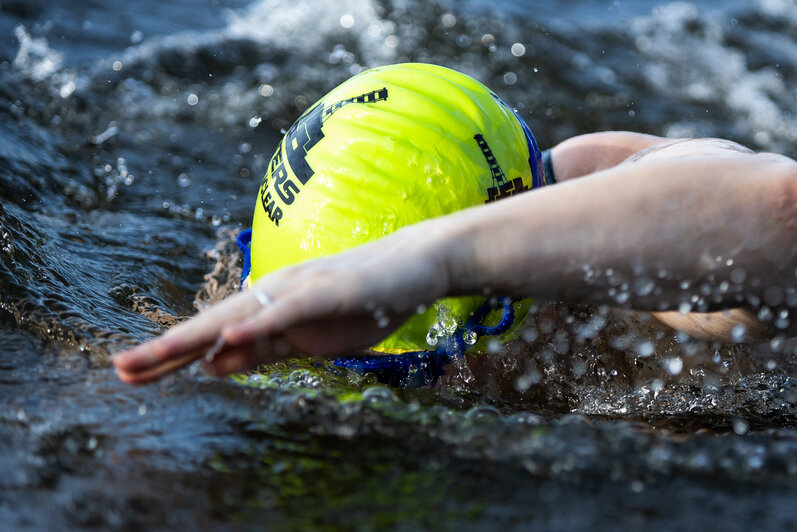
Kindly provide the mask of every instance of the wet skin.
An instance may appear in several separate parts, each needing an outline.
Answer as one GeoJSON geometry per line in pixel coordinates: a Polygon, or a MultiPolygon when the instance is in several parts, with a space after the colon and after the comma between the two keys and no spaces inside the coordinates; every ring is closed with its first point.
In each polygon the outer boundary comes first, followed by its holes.
{"type": "Polygon", "coordinates": [[[631,310],[651,312],[664,324],[702,338],[729,339],[733,328],[742,324],[749,340],[768,334],[770,324],[758,322],[755,311],[764,306],[788,310],[788,295],[795,290],[797,259],[797,162],[777,154],[756,154],[736,144],[718,139],[668,139],[631,133],[615,132],[577,136],[552,149],[556,185],[411,226],[381,239],[343,253],[280,270],[257,281],[252,290],[235,295],[154,340],[116,355],[114,362],[121,380],[132,383],[150,382],[200,358],[216,344],[218,353],[204,363],[209,372],[222,376],[298,353],[327,357],[362,350],[386,337],[418,307],[446,296],[493,293],[608,305],[631,310]],[[618,279],[628,282],[641,278],[655,283],[651,290],[617,292],[618,279]],[[257,290],[267,293],[272,303],[264,307],[256,295],[257,290]]]}

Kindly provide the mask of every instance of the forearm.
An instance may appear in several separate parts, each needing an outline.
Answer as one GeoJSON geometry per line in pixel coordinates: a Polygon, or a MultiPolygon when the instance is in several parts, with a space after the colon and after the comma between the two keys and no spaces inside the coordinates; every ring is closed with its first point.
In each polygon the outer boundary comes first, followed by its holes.
{"type": "Polygon", "coordinates": [[[612,304],[643,310],[683,309],[685,303],[700,311],[757,303],[768,297],[783,302],[787,289],[795,284],[797,178],[793,164],[761,164],[754,154],[735,157],[719,169],[715,158],[690,158],[625,165],[597,173],[588,179],[539,190],[441,219],[437,229],[449,277],[449,290],[452,294],[491,293],[568,299],[574,301],[612,304]]]}

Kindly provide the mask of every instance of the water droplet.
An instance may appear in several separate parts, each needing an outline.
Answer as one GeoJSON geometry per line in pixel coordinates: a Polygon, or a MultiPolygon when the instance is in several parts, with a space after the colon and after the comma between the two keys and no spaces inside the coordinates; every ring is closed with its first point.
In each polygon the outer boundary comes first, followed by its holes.
{"type": "Polygon", "coordinates": [[[758,455],[753,455],[748,458],[747,463],[748,467],[752,469],[759,469],[764,465],[764,460],[762,456],[758,455]]]}
{"type": "Polygon", "coordinates": [[[541,379],[541,375],[536,369],[532,369],[527,373],[517,378],[515,382],[515,388],[517,391],[522,393],[526,391],[533,385],[539,383],[541,379]]]}
{"type": "Polygon", "coordinates": [[[666,371],[670,374],[674,376],[680,374],[683,368],[683,363],[682,358],[676,357],[666,359],[664,363],[666,371]]]}
{"type": "Polygon", "coordinates": [[[530,343],[535,341],[538,337],[538,333],[536,329],[534,328],[530,328],[523,331],[522,336],[523,340],[530,343]]]}
{"type": "Polygon", "coordinates": [[[468,410],[465,414],[465,418],[469,420],[473,420],[493,422],[501,419],[501,412],[496,408],[489,405],[477,405],[468,410]]]}
{"type": "Polygon", "coordinates": [[[117,60],[116,62],[115,60],[112,66],[112,69],[117,72],[122,70],[123,66],[122,62],[117,60]]]}
{"type": "Polygon", "coordinates": [[[490,338],[487,343],[487,351],[492,354],[498,354],[501,350],[501,345],[500,341],[494,338],[490,338]]]}
{"type": "Polygon", "coordinates": [[[362,394],[362,397],[365,402],[372,403],[396,402],[398,398],[392,390],[384,386],[372,386],[365,389],[362,394]]]}
{"type": "Polygon", "coordinates": [[[777,286],[771,286],[767,288],[764,294],[764,300],[767,305],[774,307],[778,306],[783,302],[784,296],[783,290],[777,286]]]}
{"type": "Polygon", "coordinates": [[[377,308],[373,313],[374,318],[379,328],[383,328],[387,327],[390,321],[383,308],[377,308]]]}
{"type": "Polygon", "coordinates": [[[197,95],[193,93],[192,93],[190,94],[189,94],[186,101],[187,101],[188,105],[193,106],[197,105],[199,101],[199,99],[197,95]]]}
{"type": "Polygon", "coordinates": [[[67,98],[73,94],[76,88],[76,85],[73,80],[70,80],[62,86],[59,91],[59,95],[63,98],[67,98]]]}
{"type": "Polygon", "coordinates": [[[138,408],[138,414],[139,416],[143,416],[147,414],[147,407],[145,404],[141,404],[138,408]]]}
{"type": "Polygon", "coordinates": [[[478,340],[478,336],[475,332],[470,330],[466,330],[463,334],[463,340],[466,344],[470,345],[474,345],[477,341],[478,340]]]}
{"type": "Polygon", "coordinates": [[[512,55],[516,57],[520,57],[524,55],[526,51],[526,50],[525,46],[521,43],[514,43],[511,47],[511,51],[512,55]]]}
{"type": "Polygon", "coordinates": [[[655,347],[652,341],[648,340],[642,340],[635,345],[634,350],[638,356],[645,358],[650,356],[654,353],[655,347]]]}
{"type": "Polygon", "coordinates": [[[615,349],[622,350],[628,349],[630,347],[632,338],[627,335],[622,335],[611,338],[610,343],[611,347],[615,349]]]}
{"type": "Polygon", "coordinates": [[[745,435],[749,430],[749,425],[746,420],[739,418],[735,418],[732,423],[732,427],[734,432],[739,435],[745,435]]]}
{"type": "Polygon", "coordinates": [[[444,27],[449,28],[453,27],[456,23],[456,16],[451,13],[446,13],[441,16],[440,21],[444,27]]]}
{"type": "Polygon", "coordinates": [[[437,324],[433,324],[427,334],[426,338],[427,344],[431,346],[435,346],[438,344],[440,336],[439,333],[439,328],[437,324]]]}
{"type": "Polygon", "coordinates": [[[532,414],[528,412],[520,412],[509,416],[511,417],[507,418],[514,422],[529,425],[541,425],[545,422],[544,418],[538,415],[532,414]]]}
{"type": "Polygon", "coordinates": [[[641,296],[645,296],[649,294],[653,291],[655,284],[653,280],[646,277],[641,277],[634,280],[634,290],[637,295],[641,296]]]}
{"type": "Polygon", "coordinates": [[[789,316],[789,311],[783,308],[778,314],[776,319],[774,323],[775,327],[779,329],[784,329],[788,328],[790,323],[789,316]]]}
{"type": "MultiPolygon", "coordinates": [[[[449,309],[444,305],[439,305],[437,309],[437,319],[428,332],[438,338],[447,336],[449,337],[455,334],[459,324],[458,322],[449,309]]],[[[432,345],[436,345],[436,341],[435,344],[429,344],[432,345]]]]}
{"type": "Polygon", "coordinates": [[[353,27],[355,22],[354,17],[350,14],[346,13],[340,17],[339,22],[342,27],[348,29],[353,27]]]}
{"type": "Polygon", "coordinates": [[[732,270],[730,274],[730,280],[735,284],[741,284],[745,281],[746,277],[746,273],[744,269],[736,267],[732,270]]]}

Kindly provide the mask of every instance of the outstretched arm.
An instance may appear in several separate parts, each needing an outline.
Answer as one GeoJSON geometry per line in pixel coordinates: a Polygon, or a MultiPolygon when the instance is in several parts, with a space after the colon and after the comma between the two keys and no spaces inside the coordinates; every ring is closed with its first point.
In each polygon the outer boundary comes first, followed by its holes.
{"type": "MultiPolygon", "coordinates": [[[[651,139],[648,154],[607,169],[598,150],[596,169],[588,178],[567,182],[405,228],[382,239],[344,253],[282,270],[259,280],[254,289],[265,291],[274,302],[263,309],[252,292],[239,294],[169,331],[162,337],[114,358],[122,380],[144,383],[200,357],[220,336],[226,343],[210,367],[220,374],[238,371],[297,352],[326,356],[352,352],[373,344],[387,335],[418,307],[446,295],[485,293],[547,297],[645,310],[708,310],[743,306],[795,307],[795,269],[797,265],[797,163],[783,156],[749,153],[714,139],[660,143],[651,139]],[[390,318],[390,326],[379,329],[377,316],[390,318]]],[[[567,166],[577,160],[577,151],[563,159],[565,143],[554,151],[556,171],[575,178],[588,164],[568,172],[567,166]]],[[[617,150],[611,161],[625,160],[623,148],[617,150]]]]}
{"type": "MultiPolygon", "coordinates": [[[[741,181],[753,179],[772,171],[781,176],[793,175],[794,160],[771,154],[754,155],[752,151],[738,144],[720,139],[671,139],[627,132],[607,132],[578,136],[561,143],[553,149],[553,165],[559,182],[585,176],[601,176],[601,171],[620,165],[629,165],[640,162],[650,163],[656,161],[672,162],[679,160],[718,158],[718,169],[733,167],[728,158],[762,165],[751,169],[742,167],[736,170],[741,181]]],[[[745,270],[739,265],[731,271],[731,283],[711,280],[716,277],[709,273],[709,282],[716,282],[719,291],[736,297],[738,308],[727,309],[728,301],[715,294],[698,294],[698,288],[705,292],[709,285],[696,286],[687,279],[680,282],[685,287],[678,310],[653,312],[653,316],[664,325],[702,339],[726,341],[739,340],[741,331],[746,340],[756,341],[773,334],[773,322],[790,333],[797,329],[793,322],[789,328],[786,320],[761,320],[757,318],[758,308],[762,305],[784,306],[780,299],[791,299],[793,305],[795,296],[793,292],[781,296],[777,288],[770,290],[768,300],[752,293],[744,300],[744,290],[739,281],[746,276],[745,270]],[[724,310],[712,312],[702,312],[715,306],[724,310]]],[[[765,195],[763,203],[755,203],[765,210],[771,205],[789,201],[788,194],[782,197],[765,195]]],[[[742,222],[749,246],[754,252],[757,245],[754,231],[760,229],[742,222]]],[[[682,214],[680,207],[677,214],[688,221],[704,214],[700,204],[690,206],[700,212],[682,214]]],[[[635,284],[644,292],[650,284],[637,277],[635,284]]],[[[623,283],[615,292],[620,301],[628,296],[622,289],[623,283]]],[[[701,189],[697,185],[690,192],[698,195],[701,189]]],[[[660,288],[654,287],[652,295],[659,295],[660,288]]],[[[761,316],[774,315],[774,312],[763,312],[761,316]]],[[[793,178],[785,177],[785,187],[793,178]]],[[[711,185],[711,178],[701,184],[711,185]]],[[[660,300],[661,309],[666,306],[660,300]]],[[[754,277],[750,282],[758,283],[754,277]]]]}
{"type": "Polygon", "coordinates": [[[690,300],[694,309],[708,310],[745,305],[761,306],[768,291],[773,304],[783,303],[787,287],[794,284],[797,253],[797,163],[783,156],[742,151],[717,139],[674,141],[648,154],[583,178],[490,205],[457,213],[444,219],[450,268],[451,290],[455,294],[476,293],[487,287],[495,293],[524,294],[586,302],[612,304],[643,310],[677,309],[690,300]],[[642,279],[654,282],[651,290],[634,289],[632,282],[642,279]]]}

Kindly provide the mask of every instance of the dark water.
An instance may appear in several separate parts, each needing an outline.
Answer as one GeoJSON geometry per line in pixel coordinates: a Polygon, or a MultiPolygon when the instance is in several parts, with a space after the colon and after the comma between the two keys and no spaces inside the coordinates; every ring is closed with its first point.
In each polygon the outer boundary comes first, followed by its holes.
{"type": "Polygon", "coordinates": [[[248,225],[260,176],[280,134],[306,106],[361,68],[410,60],[448,65],[481,79],[520,110],[544,147],[581,132],[624,129],[674,136],[713,135],[794,156],[797,140],[797,3],[788,0],[682,3],[644,2],[347,0],[341,2],[192,0],[161,2],[2,0],[0,4],[0,332],[0,523],[11,529],[221,528],[408,530],[496,530],[797,529],[797,357],[794,343],[782,338],[754,347],[710,345],[651,333],[645,324],[617,325],[606,310],[539,306],[525,343],[462,363],[435,389],[396,390],[314,360],[290,361],[237,380],[213,380],[190,369],[155,385],[134,389],[118,383],[109,363],[112,352],[153,335],[229,292],[239,266],[230,235],[248,225]]]}

